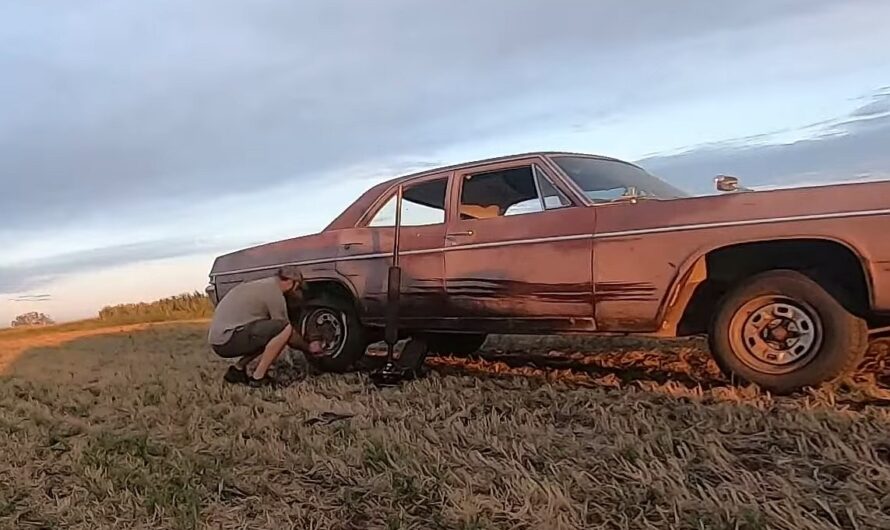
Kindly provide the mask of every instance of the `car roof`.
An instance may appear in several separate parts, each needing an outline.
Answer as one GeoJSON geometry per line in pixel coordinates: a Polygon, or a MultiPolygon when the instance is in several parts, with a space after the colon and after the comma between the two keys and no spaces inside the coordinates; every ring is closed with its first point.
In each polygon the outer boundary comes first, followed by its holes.
{"type": "Polygon", "coordinates": [[[561,151],[533,151],[462,162],[456,164],[439,166],[408,174],[401,175],[378,183],[369,188],[325,227],[322,231],[327,231],[340,228],[348,228],[353,227],[375,200],[388,190],[401,183],[431,175],[495,163],[506,162],[519,159],[533,157],[573,156],[612,161],[638,167],[630,162],[616,158],[589,153],[561,151]]]}
{"type": "Polygon", "coordinates": [[[442,172],[451,171],[468,168],[476,166],[502,162],[508,162],[512,160],[533,157],[573,156],[598,159],[619,162],[634,166],[636,165],[625,160],[591,153],[562,151],[533,151],[462,162],[450,165],[439,166],[408,174],[401,175],[379,183],[388,187],[394,184],[417,178],[442,172]]]}

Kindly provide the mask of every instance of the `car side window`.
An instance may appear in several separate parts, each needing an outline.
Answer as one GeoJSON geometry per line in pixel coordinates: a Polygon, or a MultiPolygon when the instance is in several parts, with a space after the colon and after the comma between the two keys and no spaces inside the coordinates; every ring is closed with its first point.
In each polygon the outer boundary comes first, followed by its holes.
{"type": "Polygon", "coordinates": [[[570,202],[550,181],[539,167],[535,165],[518,167],[464,176],[461,188],[460,219],[478,219],[540,212],[570,206],[570,202]]]}
{"type": "MultiPolygon", "coordinates": [[[[405,186],[403,191],[401,221],[401,226],[419,226],[440,224],[445,222],[445,201],[448,177],[405,186]]],[[[371,227],[388,227],[395,226],[395,218],[397,197],[396,193],[392,193],[388,200],[376,213],[367,225],[371,227]]]]}
{"type": "Polygon", "coordinates": [[[538,166],[534,166],[535,175],[540,195],[544,203],[544,207],[548,210],[571,206],[571,204],[564,194],[557,189],[538,166]]]}

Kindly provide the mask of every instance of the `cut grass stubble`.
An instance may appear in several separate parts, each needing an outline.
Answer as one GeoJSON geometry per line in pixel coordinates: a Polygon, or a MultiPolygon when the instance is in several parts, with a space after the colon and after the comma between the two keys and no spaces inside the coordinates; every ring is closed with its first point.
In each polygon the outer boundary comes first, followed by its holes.
{"type": "MultiPolygon", "coordinates": [[[[841,394],[825,390],[794,398],[774,398],[750,388],[728,388],[689,343],[662,347],[666,374],[682,371],[681,357],[689,367],[687,383],[660,382],[645,345],[624,343],[624,358],[638,356],[636,381],[620,377],[619,351],[607,341],[588,345],[590,356],[563,359],[600,368],[616,367],[615,374],[598,371],[578,386],[579,369],[558,365],[566,377],[547,377],[508,361],[523,353],[493,340],[482,360],[430,359],[431,375],[397,389],[375,390],[364,374],[310,375],[281,390],[252,390],[220,383],[225,364],[207,351],[203,325],[179,325],[78,340],[61,346],[30,349],[9,366],[0,384],[0,525],[4,528],[616,528],[890,528],[890,413],[859,393],[841,394]],[[836,405],[843,400],[858,401],[858,407],[836,405]]],[[[547,359],[550,344],[522,344],[547,359]]]]}

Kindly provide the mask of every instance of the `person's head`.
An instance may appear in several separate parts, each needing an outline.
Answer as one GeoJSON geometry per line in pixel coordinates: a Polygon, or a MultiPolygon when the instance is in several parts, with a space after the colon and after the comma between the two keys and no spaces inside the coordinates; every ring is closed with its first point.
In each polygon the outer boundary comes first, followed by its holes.
{"type": "Polygon", "coordinates": [[[299,295],[304,285],[303,276],[299,269],[294,266],[283,266],[277,270],[277,276],[282,292],[286,295],[299,295]]]}

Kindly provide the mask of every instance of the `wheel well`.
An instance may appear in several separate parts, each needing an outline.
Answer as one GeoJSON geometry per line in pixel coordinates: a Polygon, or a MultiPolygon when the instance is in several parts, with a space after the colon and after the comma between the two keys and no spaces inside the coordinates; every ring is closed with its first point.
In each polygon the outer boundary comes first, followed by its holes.
{"type": "MultiPolygon", "coordinates": [[[[329,297],[346,302],[353,305],[358,309],[355,299],[350,290],[342,283],[336,280],[325,279],[323,280],[307,280],[304,295],[304,300],[316,300],[323,297],[329,297]]],[[[299,305],[289,302],[288,307],[289,314],[293,316],[300,315],[299,305]]],[[[297,320],[293,317],[292,320],[297,320]]]]}
{"type": "Polygon", "coordinates": [[[316,280],[318,281],[308,280],[305,293],[307,299],[317,298],[323,295],[330,296],[346,301],[354,302],[354,298],[350,290],[340,282],[335,280],[316,280]]]}
{"type": "Polygon", "coordinates": [[[706,332],[709,320],[716,309],[719,299],[741,280],[759,273],[775,269],[791,269],[805,274],[822,286],[850,311],[861,316],[867,316],[869,305],[869,288],[863,267],[858,257],[847,247],[834,241],[815,239],[794,239],[745,243],[717,249],[706,254],[707,279],[698,285],[685,309],[677,328],[677,335],[692,335],[706,332]]]}

